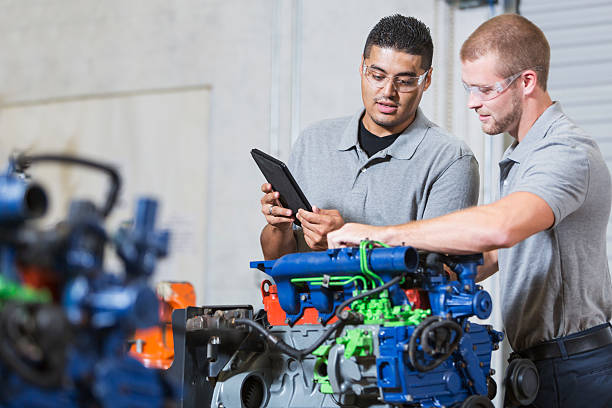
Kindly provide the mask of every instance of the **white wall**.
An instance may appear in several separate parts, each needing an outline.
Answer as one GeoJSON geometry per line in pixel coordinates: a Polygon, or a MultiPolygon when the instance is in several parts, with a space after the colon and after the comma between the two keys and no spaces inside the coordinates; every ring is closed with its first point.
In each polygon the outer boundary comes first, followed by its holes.
{"type": "MultiPolygon", "coordinates": [[[[162,261],[156,272],[156,279],[188,279],[196,287],[204,287],[204,274],[191,272],[196,265],[204,265],[206,260],[204,249],[207,218],[202,216],[208,206],[205,183],[180,183],[176,175],[196,175],[205,179],[208,169],[200,157],[207,149],[207,133],[210,89],[187,88],[172,91],[105,95],[39,104],[15,106],[2,109],[0,119],[0,132],[3,142],[0,146],[0,156],[7,158],[12,150],[42,152],[84,153],[87,157],[111,163],[119,168],[122,178],[122,192],[116,208],[109,216],[108,224],[116,227],[123,221],[130,219],[134,213],[136,197],[149,196],[161,199],[157,228],[171,228],[173,235],[170,257],[162,261]]],[[[43,185],[51,201],[48,216],[43,219],[44,224],[54,224],[65,217],[68,200],[75,197],[90,199],[100,206],[105,202],[110,183],[105,174],[80,167],[44,163],[34,165],[29,172],[33,178],[43,185]]],[[[112,267],[118,267],[116,259],[112,267]]]]}
{"type": "MultiPolygon", "coordinates": [[[[259,187],[263,179],[248,155],[253,146],[287,159],[292,136],[310,122],[329,117],[351,114],[361,106],[358,69],[364,38],[380,17],[397,12],[417,16],[431,27],[436,47],[434,80],[421,105],[430,117],[470,143],[479,157],[482,152],[480,132],[468,116],[459,82],[457,48],[467,33],[488,15],[486,8],[452,13],[444,0],[430,2],[397,0],[374,4],[368,1],[274,0],[185,0],[179,1],[153,0],[107,1],[79,0],[15,1],[1,0],[0,7],[0,135],[3,154],[20,145],[13,141],[23,139],[23,127],[7,119],[20,108],[25,113],[19,117],[35,125],[43,139],[51,129],[60,133],[76,126],[84,137],[101,137],[96,120],[89,122],[91,129],[74,125],[84,120],[77,113],[52,117],[37,113],[36,106],[84,106],[92,101],[118,94],[169,92],[178,89],[209,89],[211,102],[198,108],[207,123],[183,124],[158,137],[159,151],[153,152],[138,144],[148,136],[127,131],[121,135],[126,144],[93,151],[85,143],[76,151],[118,163],[116,149],[128,151],[136,164],[131,174],[124,174],[127,184],[148,175],[146,161],[160,157],[176,142],[183,139],[187,150],[198,153],[199,172],[186,172],[169,156],[163,166],[166,176],[190,190],[203,188],[205,198],[199,213],[184,216],[207,228],[194,234],[199,238],[193,249],[203,254],[203,260],[183,269],[175,279],[194,281],[199,303],[259,303],[260,273],[249,269],[248,261],[261,258],[258,235],[264,221],[259,212],[259,187]],[[198,131],[202,140],[186,141],[184,132],[198,131]],[[453,84],[452,102],[447,98],[449,84],[453,84]]],[[[172,108],[162,102],[147,115],[152,118],[165,114],[172,108]]],[[[66,146],[47,139],[44,147],[58,151],[66,146]]],[[[131,114],[124,104],[118,106],[124,116],[131,114]]],[[[146,129],[145,124],[135,125],[134,132],[146,129]]],[[[130,203],[135,197],[123,197],[123,202],[130,203]]],[[[146,116],[134,120],[149,121],[146,116]]]]}

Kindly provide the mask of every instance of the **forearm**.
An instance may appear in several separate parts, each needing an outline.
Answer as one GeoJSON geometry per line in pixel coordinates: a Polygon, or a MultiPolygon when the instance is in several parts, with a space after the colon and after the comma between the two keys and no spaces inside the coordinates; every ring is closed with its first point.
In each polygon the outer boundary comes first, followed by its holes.
{"type": "Polygon", "coordinates": [[[473,207],[436,218],[412,222],[397,226],[376,227],[359,224],[347,224],[339,230],[328,234],[328,241],[332,247],[358,244],[362,239],[370,239],[384,242],[390,245],[408,245],[427,251],[455,254],[465,254],[485,252],[500,248],[508,248],[536,233],[551,227],[554,223],[554,214],[546,202],[534,194],[526,192],[515,192],[489,205],[473,207]]]}
{"type": "Polygon", "coordinates": [[[484,260],[483,264],[478,269],[478,273],[476,279],[477,282],[483,281],[498,271],[498,254],[497,250],[494,250],[483,253],[484,260]]]}
{"type": "Polygon", "coordinates": [[[264,258],[265,260],[277,259],[286,254],[296,252],[297,246],[293,233],[292,228],[284,229],[278,228],[268,224],[263,229],[260,236],[260,241],[264,258]]]}
{"type": "Polygon", "coordinates": [[[438,218],[413,222],[397,226],[385,227],[379,227],[376,235],[379,240],[391,245],[401,245],[405,243],[420,249],[436,252],[456,254],[466,254],[484,252],[505,246],[505,230],[502,224],[503,220],[495,210],[489,206],[480,206],[452,213],[438,218]]]}

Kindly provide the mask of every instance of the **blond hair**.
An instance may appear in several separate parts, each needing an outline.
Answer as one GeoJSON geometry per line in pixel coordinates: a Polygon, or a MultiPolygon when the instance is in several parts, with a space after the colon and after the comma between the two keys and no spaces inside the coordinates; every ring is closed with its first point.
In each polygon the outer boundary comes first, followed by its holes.
{"type": "Polygon", "coordinates": [[[527,69],[537,70],[537,83],[542,89],[546,90],[550,59],[550,47],[544,33],[534,24],[526,18],[516,14],[504,14],[492,18],[480,25],[468,38],[462,46],[460,53],[461,61],[473,61],[490,53],[495,53],[498,61],[496,68],[497,74],[503,77],[508,77],[527,69]]]}

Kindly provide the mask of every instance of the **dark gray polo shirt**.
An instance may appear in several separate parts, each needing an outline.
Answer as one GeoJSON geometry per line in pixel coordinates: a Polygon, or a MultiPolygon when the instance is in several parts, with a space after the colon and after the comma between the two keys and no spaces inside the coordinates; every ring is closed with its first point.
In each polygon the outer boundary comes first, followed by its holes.
{"type": "MultiPolygon", "coordinates": [[[[290,170],[311,204],[324,209],[338,209],[346,222],[356,222],[377,225],[394,225],[416,220],[436,217],[477,203],[479,191],[478,164],[468,146],[428,120],[419,108],[414,121],[389,147],[378,152],[369,158],[358,144],[358,126],[363,110],[353,116],[322,121],[305,129],[294,145],[289,161],[290,170]]],[[[302,239],[298,239],[298,247],[300,251],[309,250],[302,239]]]]}
{"type": "Polygon", "coordinates": [[[612,319],[612,288],[606,252],[606,233],[611,201],[610,173],[594,140],[572,122],[563,112],[559,103],[555,103],[538,118],[521,143],[515,143],[507,149],[500,164],[500,181],[501,197],[516,192],[530,192],[545,200],[554,213],[555,221],[553,227],[532,236],[509,249],[499,249],[499,263],[502,291],[502,312],[509,342],[515,350],[521,350],[542,342],[587,329],[612,319]]]}

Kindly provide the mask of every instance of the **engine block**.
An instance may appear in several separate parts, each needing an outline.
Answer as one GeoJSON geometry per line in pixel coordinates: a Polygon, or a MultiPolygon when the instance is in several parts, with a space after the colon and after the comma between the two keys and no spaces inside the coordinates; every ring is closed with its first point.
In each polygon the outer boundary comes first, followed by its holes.
{"type": "Polygon", "coordinates": [[[482,262],[482,255],[454,256],[419,252],[409,247],[380,248],[366,242],[359,248],[345,248],[319,252],[291,254],[274,261],[251,262],[251,266],[267,273],[273,279],[262,282],[264,309],[255,314],[247,307],[207,306],[176,311],[173,320],[175,334],[184,333],[181,341],[175,340],[175,361],[168,375],[183,375],[183,406],[188,407],[202,404],[213,407],[455,407],[471,407],[490,406],[496,387],[491,375],[491,356],[504,335],[491,327],[469,322],[468,317],[487,318],[493,304],[488,293],[475,283],[477,268],[482,262]]]}

